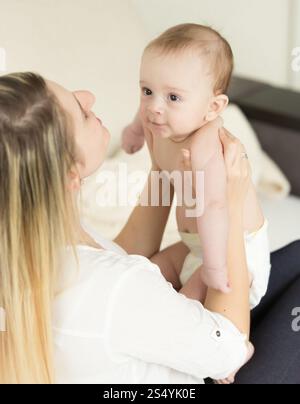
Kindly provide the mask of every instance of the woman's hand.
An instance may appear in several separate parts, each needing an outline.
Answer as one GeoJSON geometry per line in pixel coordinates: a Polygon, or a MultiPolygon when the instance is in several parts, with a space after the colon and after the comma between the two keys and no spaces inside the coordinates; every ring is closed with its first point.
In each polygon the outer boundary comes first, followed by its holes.
{"type": "Polygon", "coordinates": [[[229,133],[225,128],[219,129],[219,135],[223,146],[224,158],[226,168],[227,176],[228,195],[229,211],[235,214],[243,212],[244,203],[251,181],[251,169],[247,155],[244,147],[240,141],[229,133]]]}
{"type": "Polygon", "coordinates": [[[253,356],[255,352],[255,349],[251,342],[248,342],[247,345],[248,350],[246,359],[244,364],[240,368],[225,379],[221,380],[214,381],[215,384],[233,384],[235,381],[235,377],[236,375],[243,366],[250,361],[253,356]]]}
{"type": "MultiPolygon", "coordinates": [[[[234,210],[239,208],[243,208],[243,204],[251,182],[251,169],[247,155],[244,147],[240,141],[232,135],[224,128],[219,128],[219,136],[223,147],[224,159],[226,168],[227,176],[228,196],[230,207],[234,210]]],[[[185,171],[192,171],[191,156],[190,150],[186,149],[182,149],[182,159],[181,163],[182,167],[185,171]]],[[[219,120],[214,123],[218,127],[223,121],[219,120]]]]}

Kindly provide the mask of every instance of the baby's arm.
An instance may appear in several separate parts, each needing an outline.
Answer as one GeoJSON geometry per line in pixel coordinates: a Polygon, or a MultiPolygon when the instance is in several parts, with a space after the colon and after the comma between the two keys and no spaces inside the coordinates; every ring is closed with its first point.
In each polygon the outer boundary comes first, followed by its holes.
{"type": "Polygon", "coordinates": [[[144,132],[142,122],[140,118],[139,111],[138,111],[132,123],[126,127],[125,128],[122,133],[122,148],[129,154],[133,154],[140,150],[144,145],[145,141],[144,132]]]}
{"type": "MultiPolygon", "coordinates": [[[[203,265],[201,275],[204,282],[208,287],[227,293],[230,291],[228,283],[227,264],[228,222],[226,169],[223,157],[222,146],[218,134],[218,128],[210,126],[207,130],[195,138],[191,150],[191,156],[193,172],[200,171],[204,171],[204,211],[203,215],[197,217],[197,225],[203,248],[203,265]]],[[[200,184],[197,184],[197,178],[194,174],[194,187],[196,191],[196,197],[198,201],[203,196],[197,193],[197,189],[201,190],[200,184]]]]}

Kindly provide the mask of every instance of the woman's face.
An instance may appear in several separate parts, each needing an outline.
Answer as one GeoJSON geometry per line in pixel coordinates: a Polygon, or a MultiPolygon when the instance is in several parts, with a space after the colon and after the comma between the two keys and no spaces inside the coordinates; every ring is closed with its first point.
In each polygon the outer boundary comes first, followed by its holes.
{"type": "Polygon", "coordinates": [[[95,102],[95,97],[90,91],[77,91],[71,92],[56,83],[51,81],[47,81],[48,88],[54,93],[61,105],[70,115],[72,117],[75,130],[75,139],[81,155],[83,159],[82,163],[78,165],[79,172],[82,179],[93,174],[103,163],[105,159],[110,139],[110,135],[108,131],[103,125],[100,119],[96,117],[92,110],[92,108],[95,102]]]}

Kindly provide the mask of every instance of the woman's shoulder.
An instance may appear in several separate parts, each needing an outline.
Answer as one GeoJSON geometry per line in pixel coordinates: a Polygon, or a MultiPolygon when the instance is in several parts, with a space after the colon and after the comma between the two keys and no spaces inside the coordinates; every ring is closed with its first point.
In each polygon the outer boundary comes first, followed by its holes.
{"type": "MultiPolygon", "coordinates": [[[[124,255],[128,254],[126,252],[126,251],[113,241],[109,240],[101,235],[101,233],[95,228],[86,222],[82,221],[81,219],[81,224],[83,228],[94,241],[96,244],[100,244],[104,249],[114,251],[124,255]]],[[[82,249],[85,246],[81,246],[82,249]]]]}
{"type": "Polygon", "coordinates": [[[76,249],[78,261],[70,248],[64,259],[60,280],[60,289],[65,289],[65,285],[75,284],[73,283],[81,284],[82,282],[91,284],[91,288],[97,288],[97,285],[105,285],[107,289],[113,289],[117,282],[122,278],[132,274],[135,278],[136,282],[143,282],[143,278],[147,277],[147,273],[156,272],[162,276],[159,268],[145,257],[137,255],[129,255],[110,250],[102,250],[88,247],[76,249]],[[133,275],[137,272],[140,276],[133,275]]]}
{"type": "Polygon", "coordinates": [[[109,303],[117,290],[121,287],[128,274],[134,282],[136,286],[143,284],[144,276],[135,276],[135,275],[160,270],[145,257],[130,255],[123,255],[112,251],[91,249],[79,250],[78,260],[71,254],[65,260],[59,281],[57,285],[53,308],[54,318],[54,327],[61,330],[66,328],[66,324],[73,330],[80,330],[85,332],[89,335],[97,331],[97,333],[101,332],[106,319],[109,303]]]}

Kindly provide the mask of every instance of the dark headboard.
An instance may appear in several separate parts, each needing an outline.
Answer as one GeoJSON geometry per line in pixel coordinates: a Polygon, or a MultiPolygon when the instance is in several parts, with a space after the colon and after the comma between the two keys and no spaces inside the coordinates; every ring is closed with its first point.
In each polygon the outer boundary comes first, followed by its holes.
{"type": "Polygon", "coordinates": [[[291,90],[275,87],[265,83],[238,77],[233,77],[229,91],[230,101],[240,107],[249,120],[257,134],[263,148],[279,166],[285,174],[291,183],[293,194],[300,196],[300,93],[291,90]]]}

